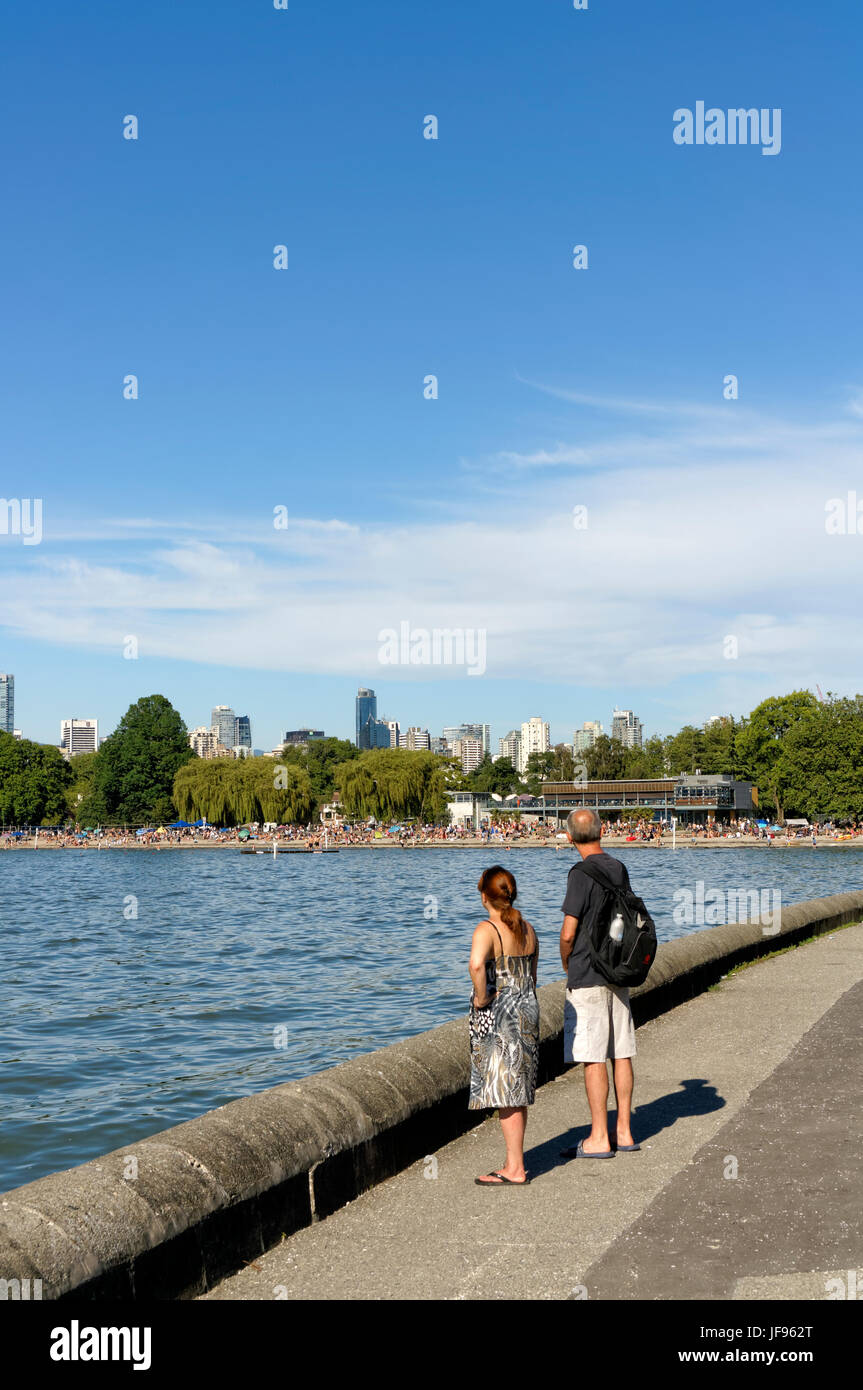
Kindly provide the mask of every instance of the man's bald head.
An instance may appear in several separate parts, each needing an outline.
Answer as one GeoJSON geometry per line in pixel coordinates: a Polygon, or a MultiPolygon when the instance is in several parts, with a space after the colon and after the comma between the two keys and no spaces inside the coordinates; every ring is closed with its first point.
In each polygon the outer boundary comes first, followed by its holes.
{"type": "Polygon", "coordinates": [[[602,826],[601,819],[596,810],[589,808],[580,808],[573,811],[568,815],[566,825],[567,831],[573,843],[585,845],[598,844],[601,838],[602,826]]]}

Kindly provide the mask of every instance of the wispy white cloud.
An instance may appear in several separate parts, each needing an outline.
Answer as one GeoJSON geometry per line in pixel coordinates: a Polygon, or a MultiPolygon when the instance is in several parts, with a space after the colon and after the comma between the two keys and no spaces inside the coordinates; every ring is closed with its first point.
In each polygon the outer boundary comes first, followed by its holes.
{"type": "MultiPolygon", "coordinates": [[[[479,507],[467,489],[460,518],[423,513],[401,524],[358,526],[339,519],[291,518],[285,531],[242,518],[220,522],[206,534],[183,522],[148,527],[148,518],[126,520],[124,533],[95,526],[96,540],[63,543],[47,529],[43,546],[6,548],[3,621],[7,627],[48,642],[118,652],[127,634],[137,635],[141,659],[157,657],[243,668],[352,675],[376,670],[382,628],[477,628],[486,631],[489,676],[537,679],[559,684],[665,689],[693,677],[711,677],[718,693],[767,676],[777,688],[820,681],[859,685],[855,635],[863,536],[826,534],[825,502],[861,485],[859,427],[845,421],[795,427],[784,422],[734,419],[721,429],[684,419],[658,439],[643,435],[599,437],[587,450],[592,462],[607,459],[614,472],[580,466],[582,449],[561,444],[500,452],[506,486],[479,507]],[[587,528],[576,526],[575,506],[587,507],[587,528]],[[727,636],[735,637],[736,657],[727,656],[727,636]],[[744,446],[759,440],[759,458],[744,446]]],[[[399,677],[425,679],[463,674],[454,668],[400,668],[399,677]]]]}

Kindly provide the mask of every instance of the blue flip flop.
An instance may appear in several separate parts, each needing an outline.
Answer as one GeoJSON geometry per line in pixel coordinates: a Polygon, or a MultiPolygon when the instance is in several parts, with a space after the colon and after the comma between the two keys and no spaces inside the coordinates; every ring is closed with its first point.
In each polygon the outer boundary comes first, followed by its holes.
{"type": "Polygon", "coordinates": [[[580,1140],[576,1148],[576,1158],[607,1159],[615,1158],[615,1150],[609,1150],[608,1152],[592,1153],[586,1152],[583,1147],[584,1141],[580,1140]]]}
{"type": "Polygon", "coordinates": [[[615,1152],[635,1152],[641,1150],[641,1145],[637,1142],[632,1145],[615,1145],[615,1152]]]}

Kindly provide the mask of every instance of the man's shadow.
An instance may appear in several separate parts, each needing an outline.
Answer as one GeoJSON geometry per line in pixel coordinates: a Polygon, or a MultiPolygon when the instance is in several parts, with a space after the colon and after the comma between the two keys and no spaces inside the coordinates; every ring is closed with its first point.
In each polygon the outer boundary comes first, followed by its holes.
{"type": "MultiPolygon", "coordinates": [[[[678,1119],[711,1113],[726,1106],[726,1101],[718,1093],[715,1086],[704,1078],[693,1078],[679,1082],[682,1089],[635,1108],[631,1125],[636,1142],[642,1143],[663,1130],[671,1127],[678,1119]]],[[[574,1146],[591,1131],[589,1124],[572,1128],[563,1134],[532,1149],[525,1156],[525,1164],[532,1179],[571,1161],[561,1156],[561,1150],[574,1146]]],[[[609,1105],[609,1126],[612,1133],[617,1112],[609,1105]]],[[[608,1100],[613,1101],[613,1089],[608,1100]]]]}

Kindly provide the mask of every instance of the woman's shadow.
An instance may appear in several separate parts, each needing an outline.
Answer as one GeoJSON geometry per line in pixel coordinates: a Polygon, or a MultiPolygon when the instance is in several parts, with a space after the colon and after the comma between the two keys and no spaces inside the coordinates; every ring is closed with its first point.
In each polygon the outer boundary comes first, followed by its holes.
{"type": "MultiPolygon", "coordinates": [[[[711,1113],[724,1107],[726,1102],[718,1093],[715,1086],[704,1078],[694,1078],[680,1081],[681,1090],[666,1095],[638,1107],[633,1113],[633,1131],[636,1141],[641,1143],[674,1124],[678,1119],[711,1113]]],[[[562,1156],[561,1150],[573,1147],[590,1132],[590,1127],[582,1125],[571,1129],[564,1134],[533,1148],[525,1156],[525,1163],[532,1180],[571,1160],[562,1156]]],[[[610,1127],[613,1133],[613,1118],[617,1112],[609,1109],[610,1127]]]]}

